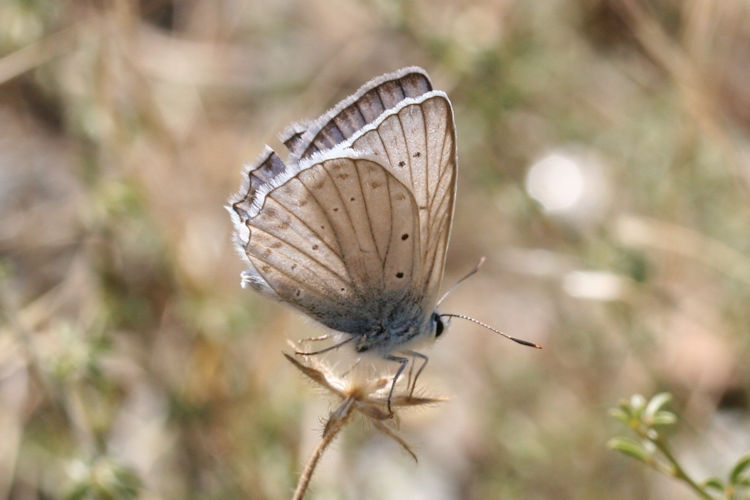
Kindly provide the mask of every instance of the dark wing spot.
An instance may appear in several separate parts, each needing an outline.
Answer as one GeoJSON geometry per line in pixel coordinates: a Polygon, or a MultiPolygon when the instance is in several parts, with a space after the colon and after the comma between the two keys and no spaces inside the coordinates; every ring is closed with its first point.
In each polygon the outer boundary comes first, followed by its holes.
{"type": "Polygon", "coordinates": [[[338,207],[334,207],[333,210],[335,212],[336,212],[340,209],[338,207]]]}
{"type": "Polygon", "coordinates": [[[355,201],[355,197],[351,197],[350,200],[351,201],[353,201],[351,202],[355,201]]]}
{"type": "Polygon", "coordinates": [[[413,154],[413,157],[417,158],[421,156],[421,152],[417,152],[413,154]]]}
{"type": "Polygon", "coordinates": [[[403,272],[397,272],[396,275],[396,277],[400,279],[401,278],[403,278],[404,274],[403,272]]]}
{"type": "Polygon", "coordinates": [[[320,247],[316,244],[315,243],[312,247],[313,250],[316,250],[320,247]]]}
{"type": "Polygon", "coordinates": [[[382,186],[383,185],[382,183],[377,181],[374,181],[370,183],[372,189],[376,189],[382,186]]]}
{"type": "Polygon", "coordinates": [[[408,239],[409,235],[406,233],[404,233],[403,235],[402,233],[401,240],[405,240],[404,241],[408,239]]]}
{"type": "Polygon", "coordinates": [[[297,289],[295,293],[295,294],[298,298],[301,294],[301,290],[299,289],[297,289]]]}
{"type": "Polygon", "coordinates": [[[405,166],[405,162],[403,160],[398,162],[398,166],[401,167],[405,166]]]}

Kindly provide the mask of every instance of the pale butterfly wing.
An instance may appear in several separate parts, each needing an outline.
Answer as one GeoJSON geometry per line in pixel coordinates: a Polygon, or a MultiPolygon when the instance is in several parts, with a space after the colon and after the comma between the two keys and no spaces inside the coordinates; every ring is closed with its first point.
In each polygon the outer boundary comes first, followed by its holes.
{"type": "Polygon", "coordinates": [[[436,298],[442,279],[454,210],[456,186],[456,150],[455,129],[451,104],[444,92],[432,91],[432,85],[426,73],[419,67],[410,67],[375,78],[309,125],[293,124],[282,134],[282,139],[290,149],[292,157],[308,157],[312,154],[336,147],[350,147],[356,150],[370,152],[383,158],[383,164],[403,183],[410,189],[418,205],[422,246],[422,265],[424,281],[419,289],[426,308],[430,309],[436,298]]]}
{"type": "Polygon", "coordinates": [[[431,314],[442,277],[454,206],[456,181],[455,134],[451,105],[444,93],[433,90],[423,69],[409,68],[376,78],[309,125],[295,124],[288,128],[282,139],[291,151],[287,165],[269,147],[246,173],[245,185],[231,201],[230,211],[235,222],[238,247],[249,263],[242,282],[265,294],[291,304],[333,329],[370,337],[370,345],[391,348],[409,339],[371,333],[397,324],[423,326],[431,314]]]}
{"type": "Polygon", "coordinates": [[[456,151],[455,130],[451,105],[446,95],[439,91],[432,91],[417,98],[404,100],[373,123],[356,134],[344,144],[356,150],[367,151],[384,160],[395,177],[409,188],[417,203],[422,247],[421,260],[424,280],[420,289],[426,304],[433,304],[442,279],[454,208],[456,187],[456,151]]]}
{"type": "Polygon", "coordinates": [[[384,320],[403,304],[420,282],[418,215],[416,205],[408,189],[382,166],[371,158],[350,151],[348,154],[303,164],[299,172],[266,194],[262,209],[252,216],[243,208],[249,200],[245,197],[233,205],[245,230],[240,231],[239,243],[251,266],[249,284],[263,293],[274,296],[298,308],[327,326],[343,332],[358,333],[376,329],[379,321],[384,320]]]}
{"type": "Polygon", "coordinates": [[[420,96],[432,90],[432,85],[425,71],[417,67],[407,67],[392,73],[381,75],[364,84],[357,92],[340,102],[329,111],[310,123],[293,123],[281,135],[281,139],[290,150],[290,160],[310,157],[312,154],[330,149],[340,144],[374,121],[384,113],[406,99],[420,96]]]}

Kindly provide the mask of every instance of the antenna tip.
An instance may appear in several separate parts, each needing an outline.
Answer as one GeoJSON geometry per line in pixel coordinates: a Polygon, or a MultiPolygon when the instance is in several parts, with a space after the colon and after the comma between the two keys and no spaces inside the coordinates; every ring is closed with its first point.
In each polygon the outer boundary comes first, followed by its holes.
{"type": "Polygon", "coordinates": [[[521,339],[513,337],[510,337],[511,340],[520,344],[538,349],[544,349],[541,345],[528,341],[521,339]]]}

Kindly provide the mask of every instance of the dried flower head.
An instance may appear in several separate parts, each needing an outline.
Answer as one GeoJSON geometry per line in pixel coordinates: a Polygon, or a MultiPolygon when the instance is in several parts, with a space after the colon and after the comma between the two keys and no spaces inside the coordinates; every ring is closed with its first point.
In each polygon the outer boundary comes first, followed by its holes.
{"type": "Polygon", "coordinates": [[[416,396],[412,393],[394,394],[390,401],[390,412],[389,408],[388,395],[391,381],[391,377],[381,376],[369,379],[361,379],[343,376],[337,373],[319,357],[313,356],[305,357],[302,362],[290,355],[284,353],[284,357],[318,386],[336,395],[342,402],[330,414],[325,424],[321,441],[313,453],[300,477],[294,499],[301,499],[306,491],[315,468],[324,451],[336,436],[357,412],[364,416],[378,430],[394,440],[416,461],[417,457],[404,440],[396,434],[399,420],[396,411],[403,408],[424,406],[445,401],[445,397],[426,397],[416,396]]]}

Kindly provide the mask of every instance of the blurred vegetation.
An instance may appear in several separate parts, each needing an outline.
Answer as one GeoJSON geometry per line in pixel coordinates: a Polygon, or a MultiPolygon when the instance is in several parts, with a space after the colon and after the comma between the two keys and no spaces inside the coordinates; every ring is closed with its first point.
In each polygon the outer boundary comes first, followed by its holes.
{"type": "Polygon", "coordinates": [[[419,457],[418,465],[394,441],[366,426],[349,426],[325,454],[311,486],[310,498],[577,498],[684,498],[685,486],[628,461],[604,445],[618,430],[606,410],[629,393],[672,392],[683,423],[670,438],[670,447],[695,477],[723,477],[750,449],[750,237],[750,7],[744,0],[488,0],[448,2],[379,0],[208,1],[204,0],[3,0],[0,11],[0,498],[289,498],[303,463],[322,433],[321,419],[336,402],[314,391],[282,357],[286,338],[310,337],[321,329],[297,314],[239,288],[240,262],[231,246],[231,226],[221,205],[239,185],[241,164],[252,161],[286,123],[319,114],[373,76],[411,64],[423,65],[454,102],[459,142],[459,196],[445,282],[457,279],[483,254],[488,261],[480,274],[450,296],[445,310],[473,315],[515,335],[544,344],[543,352],[522,349],[458,319],[430,350],[430,365],[420,380],[427,392],[451,396],[446,404],[405,414],[399,432],[419,457]]]}
{"type": "Polygon", "coordinates": [[[628,427],[637,435],[638,439],[620,436],[611,439],[608,443],[609,447],[640,461],[657,471],[683,482],[692,490],[696,497],[708,500],[730,500],[750,498],[750,477],[747,473],[750,462],[750,454],[740,458],[727,475],[726,481],[713,477],[703,481],[696,480],[686,471],[672,452],[668,437],[662,429],[675,424],[677,420],[677,414],[663,408],[671,399],[670,393],[660,393],[647,401],[643,396],[635,394],[627,401],[621,402],[618,407],[610,410],[610,414],[628,427]]]}

